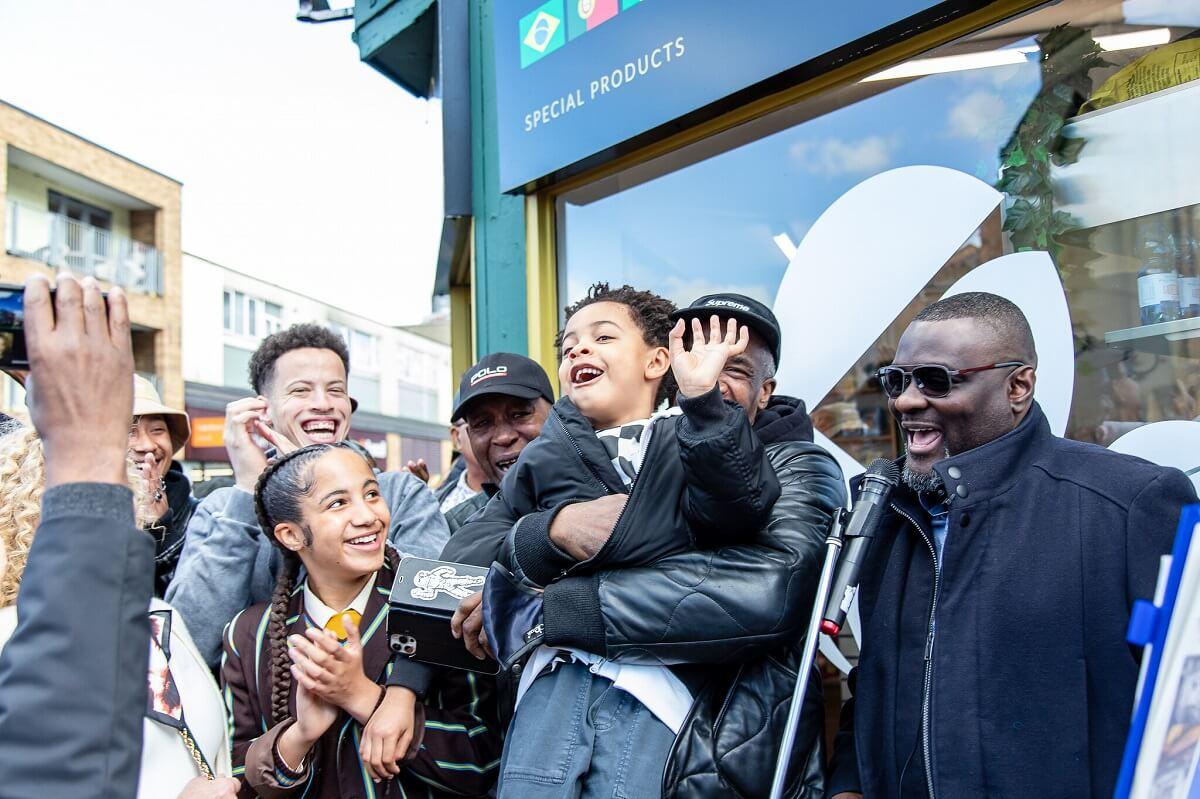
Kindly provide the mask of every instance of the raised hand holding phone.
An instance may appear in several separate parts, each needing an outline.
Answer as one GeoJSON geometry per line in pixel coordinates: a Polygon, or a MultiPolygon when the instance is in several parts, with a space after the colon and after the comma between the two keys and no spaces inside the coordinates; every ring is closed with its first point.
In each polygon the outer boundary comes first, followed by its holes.
{"type": "Polygon", "coordinates": [[[105,298],[94,278],[86,277],[81,282],[63,273],[52,298],[49,281],[38,275],[27,280],[24,299],[25,329],[30,366],[27,403],[33,423],[43,441],[47,488],[74,482],[126,483],[126,449],[133,404],[133,359],[127,303],[123,291],[114,287],[105,298]]]}
{"type": "Polygon", "coordinates": [[[718,315],[711,315],[707,338],[700,320],[694,317],[691,322],[692,341],[690,350],[684,347],[685,322],[681,318],[672,330],[669,338],[672,370],[682,398],[689,398],[705,394],[717,385],[717,381],[728,359],[744,352],[749,344],[749,328],[744,325],[739,326],[735,319],[730,319],[723,333],[718,315]]]}

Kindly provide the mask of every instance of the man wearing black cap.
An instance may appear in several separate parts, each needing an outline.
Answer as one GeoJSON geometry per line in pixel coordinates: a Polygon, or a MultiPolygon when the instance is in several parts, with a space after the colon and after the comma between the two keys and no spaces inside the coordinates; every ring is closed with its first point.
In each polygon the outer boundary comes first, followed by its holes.
{"type": "Polygon", "coordinates": [[[671,318],[689,321],[694,318],[705,320],[715,313],[724,323],[731,318],[750,328],[750,344],[744,353],[729,360],[719,382],[722,396],[744,408],[752,424],[756,422],[758,415],[770,408],[775,415],[795,416],[793,422],[800,425],[803,440],[812,440],[812,428],[801,400],[773,396],[776,383],[774,378],[781,351],[781,334],[779,324],[773,312],[765,305],[751,298],[737,294],[710,294],[673,313],[671,318]]]}
{"type": "Polygon", "coordinates": [[[554,399],[552,387],[543,368],[527,357],[511,353],[494,353],[486,356],[468,370],[461,378],[457,404],[451,418],[465,420],[467,443],[479,465],[486,489],[445,513],[446,519],[452,533],[487,502],[490,495],[527,444],[539,436],[554,399]]]}

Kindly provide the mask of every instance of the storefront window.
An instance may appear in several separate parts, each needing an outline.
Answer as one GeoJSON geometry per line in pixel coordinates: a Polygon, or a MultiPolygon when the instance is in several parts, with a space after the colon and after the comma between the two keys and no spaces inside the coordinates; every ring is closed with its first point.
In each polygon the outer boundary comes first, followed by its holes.
{"type": "MultiPolygon", "coordinates": [[[[854,324],[876,326],[837,370],[808,401],[818,430],[857,463],[900,454],[900,442],[871,373],[891,359],[900,334],[922,306],[1010,267],[996,258],[1026,251],[1041,252],[1054,283],[1021,305],[1030,317],[1050,318],[1055,301],[1065,308],[1061,333],[1067,379],[1059,433],[1104,445],[1147,423],[1200,417],[1200,132],[1200,0],[1066,0],[1011,20],[862,81],[733,129],[657,160],[561,195],[557,200],[561,299],[575,299],[598,279],[650,288],[682,304],[713,291],[739,291],[780,307],[799,298],[837,308],[854,324]],[[879,191],[885,173],[916,166],[947,168],[1001,192],[963,231],[951,198],[923,183],[887,193],[845,227],[839,250],[824,248],[822,260],[804,260],[814,225],[825,225],[852,192],[879,191]],[[929,246],[919,228],[898,231],[888,216],[921,219],[923,223],[960,225],[952,246],[928,264],[897,256],[894,276],[882,265],[859,269],[859,251],[883,242],[897,254],[929,246]],[[893,305],[860,321],[863,294],[887,295],[879,280],[895,280],[893,305]]],[[[786,328],[781,380],[805,368],[829,340],[796,340],[786,328]]],[[[920,182],[942,170],[898,172],[920,182]]]]}

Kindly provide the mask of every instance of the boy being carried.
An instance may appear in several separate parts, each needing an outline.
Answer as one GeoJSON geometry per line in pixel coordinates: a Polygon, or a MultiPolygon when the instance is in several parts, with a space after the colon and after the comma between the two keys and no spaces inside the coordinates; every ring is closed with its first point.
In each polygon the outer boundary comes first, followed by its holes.
{"type": "Polygon", "coordinates": [[[739,406],[723,401],[716,383],[726,360],[745,350],[750,332],[732,320],[724,331],[714,315],[707,333],[693,320],[691,349],[684,347],[685,323],[671,324],[672,303],[660,297],[625,286],[614,290],[601,283],[570,309],[561,337],[560,381],[566,395],[555,405],[538,439],[528,445],[487,508],[461,529],[442,556],[450,559],[458,545],[480,552],[479,542],[494,541],[499,561],[512,575],[494,569],[483,601],[487,635],[500,660],[509,667],[532,651],[521,678],[501,769],[500,796],[527,799],[588,795],[657,796],[664,763],[693,700],[688,669],[616,663],[585,647],[604,636],[586,627],[600,614],[580,612],[581,623],[546,630],[540,611],[541,595],[584,609],[600,603],[598,580],[574,581],[565,593],[555,581],[560,577],[644,565],[676,552],[736,543],[730,538],[764,524],[780,489],[763,449],[739,406]],[[568,504],[605,496],[624,505],[610,535],[579,561],[553,544],[550,533],[556,514],[568,504]],[[672,394],[675,379],[681,406],[656,413],[653,409],[672,394]],[[539,646],[547,638],[557,646],[539,646]]]}

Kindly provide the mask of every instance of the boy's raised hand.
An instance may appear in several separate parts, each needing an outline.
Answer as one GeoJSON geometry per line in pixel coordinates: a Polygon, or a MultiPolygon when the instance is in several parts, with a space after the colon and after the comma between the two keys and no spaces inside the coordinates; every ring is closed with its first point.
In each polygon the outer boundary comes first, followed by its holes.
{"type": "Polygon", "coordinates": [[[702,325],[698,318],[691,319],[692,345],[690,350],[686,349],[683,341],[685,330],[684,320],[680,319],[670,333],[670,348],[672,368],[682,398],[697,397],[713,389],[728,359],[745,352],[749,341],[749,327],[739,326],[736,319],[730,319],[723,333],[718,315],[711,315],[707,339],[702,325]]]}

